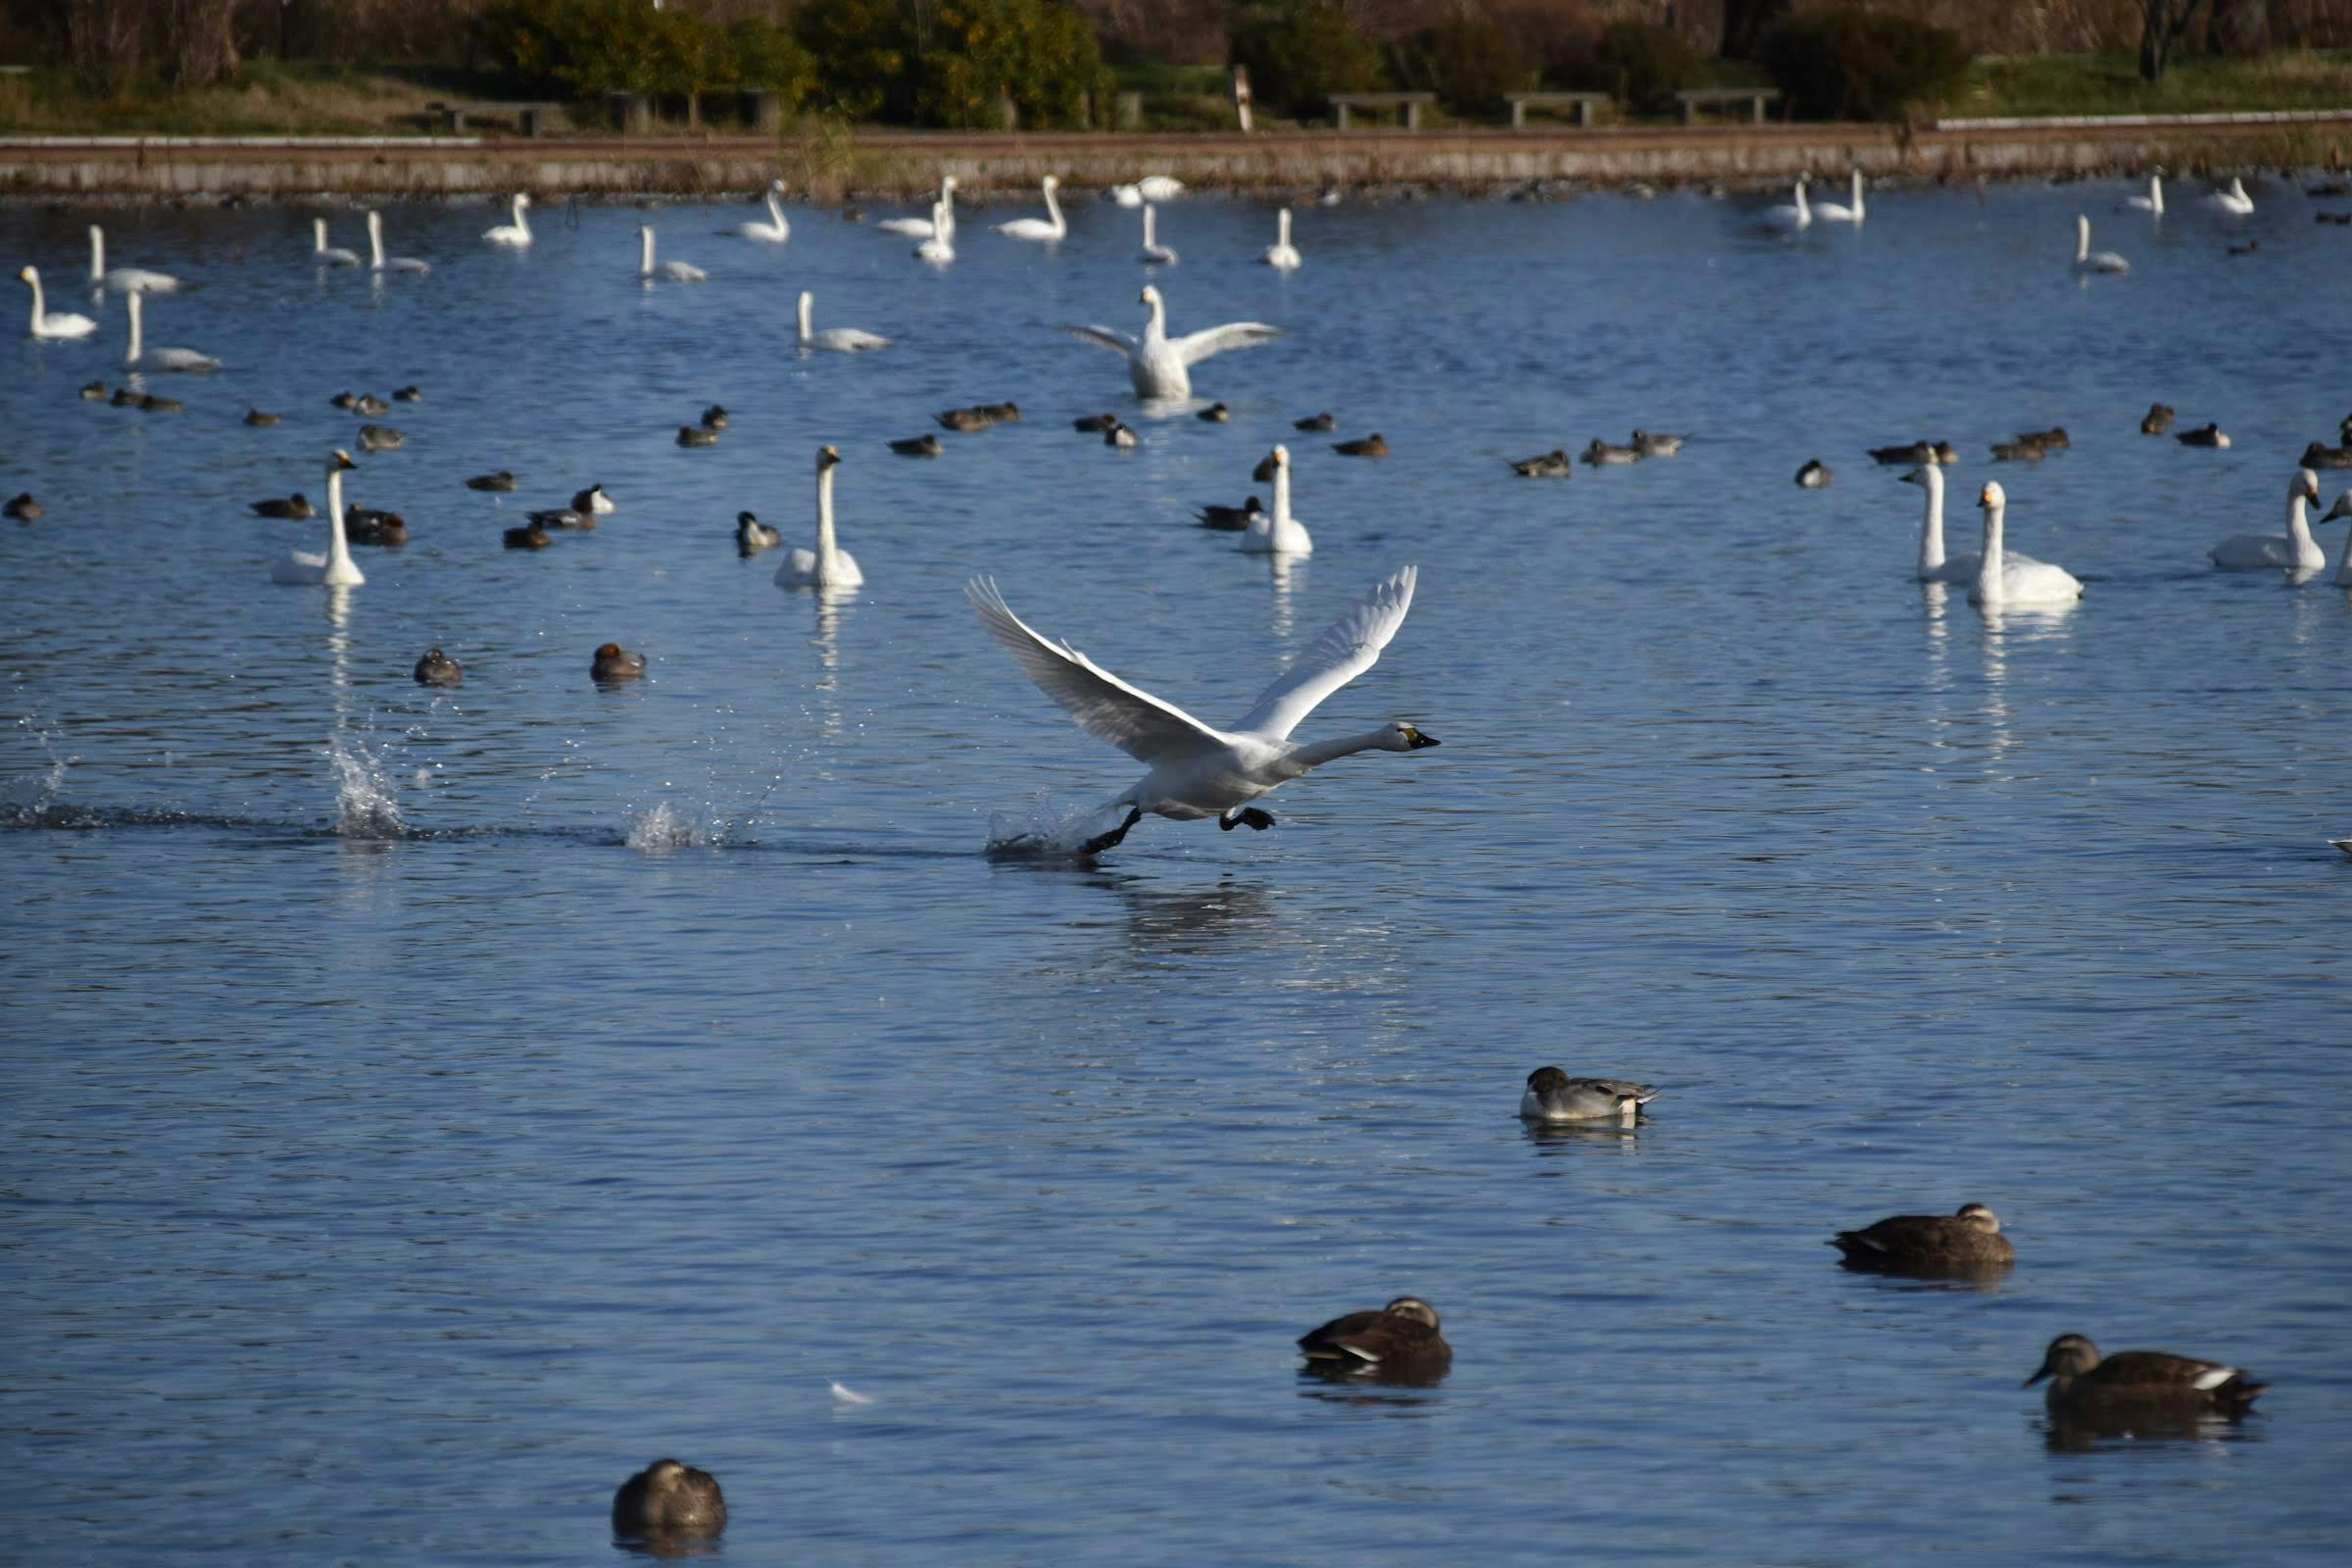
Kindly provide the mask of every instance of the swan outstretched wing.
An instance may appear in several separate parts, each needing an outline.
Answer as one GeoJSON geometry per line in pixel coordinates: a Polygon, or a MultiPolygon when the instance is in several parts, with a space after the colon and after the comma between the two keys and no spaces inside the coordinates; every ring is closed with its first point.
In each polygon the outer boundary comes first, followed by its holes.
{"type": "Polygon", "coordinates": [[[1153,764],[1224,747],[1224,739],[1195,718],[1122,680],[1065,643],[1049,642],[1012,612],[991,577],[969,582],[966,593],[987,630],[1012,656],[1018,666],[1086,731],[1121,749],[1139,761],[1153,764]]]}
{"type": "Polygon", "coordinates": [[[1409,565],[1376,586],[1297,658],[1234,726],[1235,731],[1276,740],[1285,738],[1325,700],[1370,668],[1396,633],[1410,608],[1417,579],[1417,567],[1409,565]]]}
{"type": "Polygon", "coordinates": [[[1075,336],[1117,352],[1124,355],[1131,355],[1137,346],[1138,339],[1116,329],[1097,325],[1069,326],[1064,329],[1075,336]]]}
{"type": "Polygon", "coordinates": [[[1226,350],[1253,346],[1267,342],[1280,335],[1280,330],[1264,323],[1244,321],[1223,324],[1171,340],[1171,345],[1185,365],[1190,365],[1226,350]]]}

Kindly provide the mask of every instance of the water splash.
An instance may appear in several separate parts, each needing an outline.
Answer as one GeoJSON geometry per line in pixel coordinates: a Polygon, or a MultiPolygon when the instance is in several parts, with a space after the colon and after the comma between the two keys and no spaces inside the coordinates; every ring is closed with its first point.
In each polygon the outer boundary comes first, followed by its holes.
{"type": "Polygon", "coordinates": [[[16,730],[37,746],[47,761],[47,766],[6,780],[0,787],[0,819],[30,823],[43,819],[62,793],[69,766],[79,759],[63,753],[57,744],[57,732],[41,722],[36,716],[27,714],[17,719],[16,730]]]}
{"type": "Polygon", "coordinates": [[[992,858],[1062,858],[1076,856],[1087,842],[1116,827],[1128,809],[1121,804],[1055,802],[1041,791],[1022,809],[991,814],[986,852],[992,858]]]}
{"type": "Polygon", "coordinates": [[[335,772],[338,787],[336,833],[342,837],[359,839],[388,839],[402,837],[404,826],[398,792],[389,764],[357,737],[337,734],[331,742],[327,752],[335,772]]]}
{"type": "Polygon", "coordinates": [[[713,831],[704,824],[677,811],[666,800],[646,810],[632,813],[625,841],[628,849],[646,854],[662,854],[680,848],[702,846],[713,840],[713,831]]]}

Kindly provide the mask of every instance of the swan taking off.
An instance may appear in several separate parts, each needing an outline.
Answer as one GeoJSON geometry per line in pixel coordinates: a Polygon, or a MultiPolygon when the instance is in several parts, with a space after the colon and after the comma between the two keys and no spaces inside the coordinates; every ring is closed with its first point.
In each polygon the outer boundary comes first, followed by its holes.
{"type": "Polygon", "coordinates": [[[122,268],[108,270],[105,266],[104,235],[100,226],[91,225],[89,229],[91,248],[90,279],[92,285],[119,292],[174,292],[182,287],[180,280],[173,276],[142,268],[122,268]]]}
{"type": "Polygon", "coordinates": [[[1055,199],[1058,178],[1049,174],[1041,182],[1044,199],[1049,216],[1047,219],[1025,217],[993,226],[996,233],[1016,239],[1049,243],[1057,242],[1066,236],[1067,225],[1055,199]]]}
{"type": "Polygon", "coordinates": [[[1129,807],[1121,826],[1086,843],[1077,853],[1091,856],[1116,846],[1147,812],[1179,821],[1215,816],[1223,828],[1273,826],[1273,816],[1248,803],[1332,760],[1369,750],[1409,752],[1439,744],[1407,722],[1394,721],[1365,733],[1301,746],[1289,735],[1321,702],[1370,668],[1401,626],[1412,601],[1418,572],[1408,565],[1354,605],[1275,681],[1230,731],[1219,731],[1118,678],[1065,643],[1048,641],[1013,615],[991,578],[973,579],[966,591],[984,626],[1030,678],[1087,732],[1121,749],[1150,771],[1110,805],[1129,807]]]}
{"type": "Polygon", "coordinates": [[[515,248],[527,248],[533,243],[533,237],[527,221],[526,211],[531,204],[527,193],[517,193],[510,200],[510,222],[494,226],[484,232],[482,238],[490,244],[515,248]]]}
{"type": "Polygon", "coordinates": [[[649,226],[640,225],[638,230],[640,244],[640,267],[638,276],[642,280],[662,279],[683,282],[708,280],[708,274],[702,269],[690,264],[673,260],[656,265],[655,258],[655,236],[649,226]]]}
{"type": "Polygon", "coordinates": [[[2286,531],[2284,535],[2236,535],[2219,542],[2208,554],[2215,569],[2222,570],[2284,569],[2298,572],[2315,572],[2325,566],[2325,554],[2312,535],[2305,510],[2306,503],[2319,500],[2318,480],[2314,469],[2299,468],[2288,489],[2286,531]]]}
{"type": "Polygon", "coordinates": [[[1813,214],[1807,201],[1808,176],[1800,174],[1794,187],[1793,205],[1776,205],[1767,209],[1761,219],[1767,226],[1790,231],[1801,231],[1809,227],[1813,220],[1813,214]]]}
{"type": "Polygon", "coordinates": [[[2161,217],[2165,212],[2160,174],[2151,174],[2147,195],[2127,196],[2125,205],[2129,209],[2147,212],[2156,217],[2161,217]]]}
{"type": "Polygon", "coordinates": [[[2003,542],[2005,491],[1998,482],[1987,482],[1980,492],[1979,505],[1984,512],[1983,545],[1978,573],[1968,593],[1969,602],[1992,610],[2012,605],[2071,604],[2081,597],[2082,583],[2059,566],[2021,557],[2005,556],[2003,542]]]}
{"type": "Polygon", "coordinates": [[[371,246],[373,270],[379,272],[387,270],[419,275],[428,274],[431,269],[429,264],[418,258],[407,257],[386,257],[383,247],[381,214],[375,210],[369,210],[366,216],[371,246]]]}
{"type": "Polygon", "coordinates": [[[97,321],[76,312],[46,312],[44,295],[37,269],[30,266],[21,268],[18,277],[31,288],[30,335],[38,340],[70,340],[87,337],[97,331],[97,321]]]}
{"type": "Polygon", "coordinates": [[[274,582],[295,585],[358,586],[366,581],[350,555],[345,530],[341,474],[356,467],[346,452],[337,448],[326,463],[329,552],[325,556],[295,551],[273,564],[270,576],[274,582]]]}
{"type": "Polygon", "coordinates": [[[2251,216],[2254,210],[2254,205],[2250,195],[2245,192],[2241,177],[2233,176],[2227,191],[2214,191],[2204,199],[2208,205],[2225,214],[2232,216],[2251,216]]]}
{"type": "Polygon", "coordinates": [[[1312,553],[1313,546],[1307,529],[1292,516],[1290,509],[1290,458],[1286,448],[1277,444],[1267,459],[1272,466],[1274,503],[1271,514],[1261,513],[1251,518],[1239,542],[1240,551],[1251,553],[1305,556],[1312,553]]]}
{"type": "Polygon", "coordinates": [[[1291,238],[1292,211],[1286,206],[1278,210],[1278,234],[1276,243],[1262,253],[1261,263],[1285,270],[1296,269],[1302,266],[1303,259],[1298,250],[1293,246],[1291,238]]]}
{"type": "Polygon", "coordinates": [[[834,446],[821,447],[816,459],[817,526],[814,550],[793,548],[772,579],[778,586],[815,588],[820,591],[862,586],[865,579],[853,555],[836,547],[833,500],[834,470],[841,460],[834,446]]]}
{"type": "Polygon", "coordinates": [[[1864,195],[1864,178],[1857,167],[1851,174],[1851,205],[1833,203],[1821,203],[1811,207],[1811,215],[1816,220],[1823,222],[1850,223],[1858,226],[1864,223],[1866,216],[1864,195]]]}
{"type": "MultiPolygon", "coordinates": [[[[1941,466],[1930,463],[1905,474],[1903,481],[1924,487],[1926,496],[1916,577],[1921,583],[1972,584],[1979,574],[1980,552],[1963,552],[1946,557],[1944,543],[1945,480],[1941,466]]],[[[2021,552],[2005,552],[2005,561],[2011,564],[2041,564],[2021,552]]]]}
{"type": "Polygon", "coordinates": [[[346,248],[331,247],[328,242],[327,221],[322,217],[313,218],[314,246],[311,258],[317,265],[357,268],[362,265],[362,259],[356,253],[346,248]]]}
{"type": "Polygon", "coordinates": [[[813,293],[804,289],[799,294],[797,305],[798,343],[802,349],[852,353],[883,349],[889,345],[889,340],[874,333],[853,328],[833,328],[818,332],[813,331],[813,293]]]}
{"type": "Polygon", "coordinates": [[[957,187],[957,178],[951,174],[941,177],[938,197],[930,218],[900,217],[884,220],[875,226],[877,231],[920,238],[939,237],[952,241],[955,226],[951,195],[957,187]],[[945,210],[943,216],[939,209],[943,205],[945,210]]]}
{"type": "Polygon", "coordinates": [[[125,361],[126,367],[186,373],[209,373],[221,369],[221,362],[215,358],[186,348],[162,348],[142,352],[142,318],[143,292],[135,290],[127,295],[130,333],[125,361]]]}
{"type": "Polygon", "coordinates": [[[747,221],[737,226],[733,232],[740,237],[769,243],[782,244],[790,239],[790,226],[781,207],[781,196],[787,187],[781,178],[772,181],[766,194],[765,203],[769,216],[767,221],[747,221]]]}
{"type": "Polygon", "coordinates": [[[1114,329],[1095,325],[1066,328],[1074,335],[1128,356],[1132,384],[1139,398],[1148,401],[1184,399],[1191,395],[1189,366],[1221,352],[1259,344],[1280,335],[1279,329],[1259,322],[1227,323],[1172,340],[1167,336],[1164,300],[1155,287],[1146,286],[1138,298],[1149,311],[1145,331],[1139,339],[1114,329]]]}
{"type": "Polygon", "coordinates": [[[2118,254],[2107,251],[2093,252],[2090,248],[2091,222],[2086,216],[2077,215],[2077,242],[2073,266],[2077,274],[2095,273],[2120,275],[2129,273],[2129,262],[2118,254]]]}

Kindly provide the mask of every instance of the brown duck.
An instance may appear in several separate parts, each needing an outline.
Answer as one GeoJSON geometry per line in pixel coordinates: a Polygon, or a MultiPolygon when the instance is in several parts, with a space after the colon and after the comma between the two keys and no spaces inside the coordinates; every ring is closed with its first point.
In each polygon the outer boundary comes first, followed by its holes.
{"type": "Polygon", "coordinates": [[[1381,434],[1373,433],[1367,437],[1333,444],[1333,450],[1342,456],[1368,458],[1385,458],[1391,451],[1381,434]]]}
{"type": "Polygon", "coordinates": [[[2152,1351],[2127,1351],[2105,1357],[2086,1336],[2068,1332],[2051,1342],[2040,1368],[2025,1381],[2024,1387],[2049,1378],[2047,1402],[2053,1413],[2128,1405],[2187,1406],[2232,1415],[2243,1413],[2269,1385],[2252,1380],[2241,1368],[2152,1351]]]}
{"type": "Polygon", "coordinates": [[[711,1474],[664,1458],[625,1480],[614,1494],[612,1515],[614,1532],[628,1536],[711,1535],[723,1530],[728,1515],[720,1486],[711,1474]]]}
{"type": "Polygon", "coordinates": [[[1855,1269],[1916,1274],[1958,1273],[2006,1268],[2014,1263],[2014,1250],[2010,1239],[2000,1234],[1998,1218],[1986,1205],[1969,1202],[1951,1215],[1895,1215],[1865,1227],[1839,1233],[1828,1242],[1841,1250],[1843,1265],[1855,1269]]]}
{"type": "Polygon", "coordinates": [[[1416,1298],[1402,1296],[1378,1310],[1362,1310],[1341,1316],[1311,1331],[1297,1342],[1311,1368],[1350,1377],[1364,1376],[1400,1381],[1435,1380],[1450,1367],[1452,1350],[1442,1335],[1438,1314],[1428,1303],[1416,1298]]]}

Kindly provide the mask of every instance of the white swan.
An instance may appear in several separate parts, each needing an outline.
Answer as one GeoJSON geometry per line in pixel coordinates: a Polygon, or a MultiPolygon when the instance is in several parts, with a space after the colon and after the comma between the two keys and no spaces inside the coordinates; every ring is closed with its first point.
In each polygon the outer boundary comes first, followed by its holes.
{"type": "Polygon", "coordinates": [[[220,360],[186,348],[160,348],[142,352],[142,320],[143,292],[134,290],[126,297],[129,314],[129,341],[124,364],[131,368],[187,373],[209,373],[221,369],[220,360]]]}
{"type": "Polygon", "coordinates": [[[799,294],[797,305],[798,345],[804,350],[852,353],[883,349],[889,346],[889,339],[856,328],[831,328],[820,332],[813,331],[813,293],[804,289],[799,294]]]}
{"type": "Polygon", "coordinates": [[[314,217],[314,248],[310,258],[317,265],[357,268],[362,265],[362,258],[351,249],[329,247],[327,222],[323,217],[314,217]]]}
{"type": "Polygon", "coordinates": [[[1148,203],[1163,203],[1176,200],[1182,196],[1186,188],[1183,183],[1172,177],[1154,174],[1146,176],[1137,182],[1136,188],[1143,200],[1148,203]]]}
{"type": "Polygon", "coordinates": [[[787,587],[809,587],[822,590],[859,587],[866,581],[853,555],[836,547],[833,496],[834,470],[840,461],[838,451],[832,445],[821,448],[816,458],[817,517],[815,549],[793,548],[774,575],[775,584],[787,587]]]}
{"type": "Polygon", "coordinates": [[[370,237],[373,270],[379,272],[387,270],[419,275],[428,274],[431,269],[429,264],[418,258],[406,257],[386,258],[383,243],[381,213],[372,209],[367,212],[367,226],[370,237]]]}
{"type": "Polygon", "coordinates": [[[915,247],[913,254],[918,259],[936,263],[951,262],[956,258],[951,238],[953,226],[946,216],[946,207],[944,202],[934,202],[932,208],[932,233],[915,247]]]}
{"type": "Polygon", "coordinates": [[[1793,205],[1780,205],[1767,208],[1761,220],[1769,226],[1796,231],[1807,229],[1814,219],[1807,199],[1808,176],[1801,173],[1795,184],[1793,205]]]}
{"type": "Polygon", "coordinates": [[[2156,217],[2161,217],[2165,212],[2160,174],[2150,174],[2147,193],[2145,196],[2136,195],[2126,197],[2125,205],[2128,209],[2147,212],[2156,217]]]}
{"type": "Polygon", "coordinates": [[[1285,270],[1296,269],[1302,266],[1303,258],[1291,241],[1292,211],[1286,206],[1278,210],[1278,236],[1276,243],[1263,252],[1260,258],[1263,263],[1285,270]]]}
{"type": "Polygon", "coordinates": [[[943,175],[940,182],[939,194],[930,218],[900,217],[884,220],[875,226],[877,231],[920,238],[943,237],[952,241],[955,226],[951,196],[958,184],[954,175],[943,175]],[[943,233],[941,228],[942,217],[940,208],[945,206],[943,233]]]}
{"type": "Polygon", "coordinates": [[[1144,199],[1139,184],[1129,184],[1111,186],[1110,194],[1116,205],[1123,208],[1133,209],[1144,205],[1144,199]]]}
{"type": "Polygon", "coordinates": [[[2319,499],[2318,480],[2315,470],[2301,468],[2291,483],[2288,493],[2286,533],[2279,535],[2241,534],[2221,541],[2208,552],[2214,568],[2225,571],[2271,569],[2315,572],[2326,565],[2325,554],[2311,534],[2305,507],[2319,499]]]}
{"type": "Polygon", "coordinates": [[[1066,643],[1050,642],[1014,616],[992,579],[974,579],[966,591],[983,625],[1020,668],[1084,730],[1148,765],[1148,774],[1110,804],[1129,807],[1121,826],[1087,842],[1078,853],[1092,855],[1117,845],[1146,813],[1181,821],[1216,816],[1222,827],[1270,828],[1274,818],[1246,803],[1337,758],[1371,750],[1410,752],[1439,744],[1410,724],[1396,721],[1367,733],[1306,745],[1291,742],[1291,732],[1323,701],[1371,667],[1403,621],[1413,596],[1417,570],[1409,565],[1373,588],[1292,663],[1230,731],[1219,731],[1113,675],[1066,643]]]}
{"type": "MultiPolygon", "coordinates": [[[[2339,559],[2338,569],[2333,580],[2336,586],[2352,588],[2352,530],[2347,530],[2345,544],[2339,559]]],[[[2330,510],[2321,521],[2325,521],[2341,519],[2352,519],[2352,489],[2341,493],[2330,510]]]]}
{"type": "Polygon", "coordinates": [[[1273,511],[1254,515],[1237,544],[1242,552],[1265,554],[1306,556],[1312,554],[1313,543],[1307,530],[1291,515],[1290,504],[1290,458],[1286,447],[1276,444],[1267,459],[1273,468],[1273,511]]]}
{"type": "Polygon", "coordinates": [[[2005,491],[1998,482],[1987,482],[1980,492],[1979,504],[1984,512],[1983,546],[1978,572],[1967,595],[1971,604],[1996,609],[2010,605],[2070,604],[2083,595],[2082,583],[2059,566],[2028,558],[2005,556],[2003,538],[2005,491]]]}
{"type": "Polygon", "coordinates": [[[528,248],[534,241],[525,215],[531,203],[528,193],[517,193],[510,200],[510,222],[492,227],[484,232],[482,238],[490,244],[515,248],[528,248]]]}
{"type": "MultiPolygon", "coordinates": [[[[1965,552],[1946,556],[1944,542],[1945,479],[1941,465],[1924,465],[1904,476],[1904,482],[1923,486],[1926,496],[1916,577],[1921,583],[1972,584],[1979,574],[1980,552],[1965,552]]],[[[2008,563],[2040,563],[2023,552],[2003,552],[2008,563]]]]}
{"type": "Polygon", "coordinates": [[[2244,189],[2241,177],[2233,176],[2228,190],[2212,192],[2205,199],[2207,204],[2228,215],[2236,216],[2250,216],[2255,210],[2253,202],[2244,189]]]}
{"type": "Polygon", "coordinates": [[[1851,223],[1858,226],[1864,222],[1866,215],[1864,195],[1864,179],[1857,166],[1851,174],[1852,205],[1826,202],[1811,205],[1811,214],[1815,220],[1825,222],[1851,223]]]}
{"type": "Polygon", "coordinates": [[[774,179],[765,195],[768,221],[747,221],[738,225],[733,231],[738,237],[762,242],[782,244],[790,239],[790,226],[781,207],[781,197],[787,186],[782,179],[774,179]]]}
{"type": "Polygon", "coordinates": [[[1143,237],[1137,260],[1149,265],[1172,265],[1179,260],[1178,253],[1171,247],[1160,244],[1156,240],[1155,223],[1156,207],[1147,203],[1143,207],[1143,237]]]}
{"type": "Polygon", "coordinates": [[[638,276],[640,279],[649,281],[656,278],[671,281],[687,282],[708,280],[708,274],[702,269],[690,264],[673,260],[656,265],[654,231],[647,226],[641,224],[638,228],[640,246],[640,266],[638,276]]]}
{"type": "Polygon", "coordinates": [[[1074,335],[1127,355],[1132,384],[1139,398],[1148,401],[1188,398],[1191,395],[1189,366],[1223,351],[1259,344],[1279,335],[1279,329],[1259,322],[1227,323],[1172,340],[1166,335],[1164,301],[1156,288],[1146,285],[1138,299],[1149,310],[1145,331],[1139,339],[1114,329],[1093,325],[1065,329],[1074,335]]]}
{"type": "Polygon", "coordinates": [[[323,556],[297,551],[273,563],[270,579],[280,584],[344,587],[362,585],[366,581],[350,555],[345,531],[341,474],[355,467],[346,451],[336,449],[326,463],[327,492],[326,513],[329,524],[329,552],[323,556]]]}
{"type": "Polygon", "coordinates": [[[87,337],[97,331],[97,323],[92,318],[71,312],[47,312],[44,295],[37,269],[28,265],[20,269],[19,279],[31,287],[30,336],[39,340],[72,340],[87,337]]]}
{"type": "Polygon", "coordinates": [[[2090,248],[2091,224],[2086,216],[2077,215],[2077,242],[2073,265],[2075,273],[2128,274],[2129,262],[2116,253],[2106,251],[2092,252],[2090,248]]]}
{"type": "Polygon", "coordinates": [[[92,225],[88,227],[91,246],[90,278],[92,285],[119,292],[153,291],[162,292],[177,291],[182,286],[180,280],[173,276],[143,268],[105,268],[104,233],[100,226],[92,225]]]}
{"type": "Polygon", "coordinates": [[[1050,174],[1044,177],[1042,188],[1049,217],[1045,219],[1025,217],[993,226],[996,233],[1016,239],[1049,243],[1057,242],[1067,235],[1067,225],[1055,199],[1058,178],[1050,174]]]}

